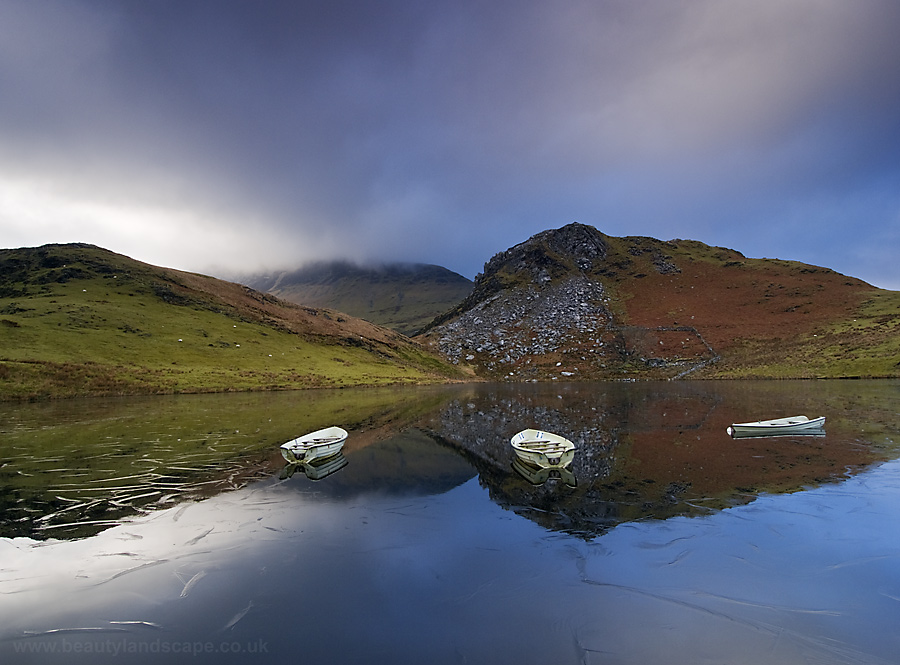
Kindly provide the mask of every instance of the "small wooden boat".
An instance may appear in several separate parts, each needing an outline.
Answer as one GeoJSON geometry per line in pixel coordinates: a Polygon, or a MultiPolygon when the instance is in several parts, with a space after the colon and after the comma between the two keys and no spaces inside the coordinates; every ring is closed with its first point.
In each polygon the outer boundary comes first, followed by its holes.
{"type": "Polygon", "coordinates": [[[825,422],[825,416],[811,419],[804,415],[799,415],[777,419],[733,424],[727,430],[730,435],[735,436],[758,435],[777,435],[805,433],[823,429],[825,422]]]}
{"type": "Polygon", "coordinates": [[[286,461],[290,463],[308,463],[314,459],[328,457],[336,454],[341,451],[348,434],[345,430],[339,427],[334,426],[312,432],[287,442],[281,445],[281,452],[286,461]]]}
{"type": "Polygon", "coordinates": [[[511,444],[517,456],[527,462],[543,468],[563,467],[571,463],[574,457],[575,446],[572,442],[557,434],[531,429],[526,429],[512,437],[511,444]]]}
{"type": "Polygon", "coordinates": [[[824,428],[804,430],[768,431],[758,431],[738,433],[733,432],[729,426],[728,431],[732,439],[764,438],[768,438],[772,439],[776,438],[795,439],[798,437],[811,438],[822,438],[826,437],[826,432],[824,428]]]}

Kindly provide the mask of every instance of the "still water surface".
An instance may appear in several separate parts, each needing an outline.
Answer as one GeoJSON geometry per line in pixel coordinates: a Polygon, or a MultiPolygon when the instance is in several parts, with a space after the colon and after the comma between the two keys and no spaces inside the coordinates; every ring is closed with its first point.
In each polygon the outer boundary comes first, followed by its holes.
{"type": "Polygon", "coordinates": [[[9,663],[189,662],[452,663],[895,663],[900,649],[900,459],[900,381],[700,382],[473,386],[171,397],[0,405],[0,658],[9,663]],[[533,426],[564,434],[579,447],[570,475],[547,479],[516,471],[508,441],[518,430],[533,426]],[[337,423],[351,432],[340,460],[319,468],[286,467],[277,445],[303,432],[337,423]],[[730,422],[797,414],[827,415],[826,436],[732,439],[724,432],[730,422]]]}

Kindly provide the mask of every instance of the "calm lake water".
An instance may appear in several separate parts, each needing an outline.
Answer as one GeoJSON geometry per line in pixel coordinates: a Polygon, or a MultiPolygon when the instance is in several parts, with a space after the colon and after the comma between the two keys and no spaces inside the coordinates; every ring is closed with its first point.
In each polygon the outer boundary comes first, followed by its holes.
{"type": "Polygon", "coordinates": [[[3,663],[315,662],[339,663],[868,664],[896,663],[900,647],[900,393],[899,381],[788,381],[493,385],[90,400],[0,405],[0,653],[3,663]],[[508,439],[528,426],[564,434],[579,447],[570,472],[547,478],[515,467],[508,439]],[[351,432],[340,458],[318,468],[286,467],[277,445],[302,433],[336,423],[351,432]],[[732,439],[725,431],[731,422],[798,414],[827,416],[826,435],[732,439]]]}

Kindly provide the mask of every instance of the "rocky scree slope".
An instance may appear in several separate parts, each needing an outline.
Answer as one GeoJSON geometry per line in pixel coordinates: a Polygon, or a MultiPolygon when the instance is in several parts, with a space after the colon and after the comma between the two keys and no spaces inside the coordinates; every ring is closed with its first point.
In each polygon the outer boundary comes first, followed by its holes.
{"type": "Polygon", "coordinates": [[[425,338],[452,362],[474,364],[484,376],[493,378],[536,379],[582,377],[610,371],[622,365],[625,349],[616,326],[610,291],[595,275],[603,269],[610,249],[606,238],[590,226],[573,224],[559,230],[543,232],[493,257],[476,279],[474,292],[455,309],[436,321],[426,333],[425,338]]]}

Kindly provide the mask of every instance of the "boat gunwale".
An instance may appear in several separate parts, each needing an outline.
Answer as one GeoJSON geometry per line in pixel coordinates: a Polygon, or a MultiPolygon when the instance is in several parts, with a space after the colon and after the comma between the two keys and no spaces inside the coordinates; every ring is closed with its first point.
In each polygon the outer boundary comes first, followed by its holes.
{"type": "Polygon", "coordinates": [[[574,449],[574,444],[569,443],[568,445],[561,442],[545,441],[541,442],[529,441],[521,443],[511,443],[513,447],[518,449],[539,452],[561,451],[562,452],[569,450],[574,449]]]}

